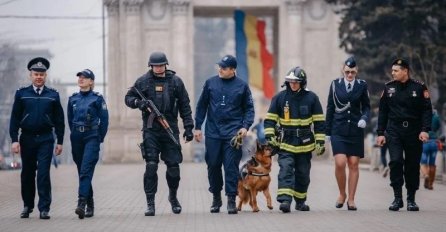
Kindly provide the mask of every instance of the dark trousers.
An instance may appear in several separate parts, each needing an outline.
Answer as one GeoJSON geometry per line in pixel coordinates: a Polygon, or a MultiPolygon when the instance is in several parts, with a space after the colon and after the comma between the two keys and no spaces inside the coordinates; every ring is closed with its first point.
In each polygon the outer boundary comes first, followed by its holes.
{"type": "Polygon", "coordinates": [[[237,189],[239,170],[239,165],[242,155],[242,150],[234,148],[230,144],[230,139],[217,139],[206,137],[205,142],[206,151],[205,155],[205,159],[207,164],[208,176],[208,180],[210,185],[209,190],[212,193],[220,193],[223,188],[223,183],[222,166],[223,164],[225,176],[225,189],[226,195],[231,196],[237,195],[237,189]]]}
{"type": "Polygon", "coordinates": [[[281,151],[278,156],[278,163],[280,168],[278,178],[278,190],[277,201],[280,202],[286,201],[290,201],[294,198],[305,201],[307,196],[307,192],[310,181],[311,160],[312,156],[311,152],[298,154],[286,152],[281,151]]]}
{"type": "Polygon", "coordinates": [[[39,197],[38,206],[39,211],[49,211],[51,202],[52,201],[51,190],[50,171],[52,156],[54,145],[54,139],[51,133],[40,135],[32,134],[22,134],[20,137],[20,142],[22,162],[21,181],[21,193],[24,204],[25,207],[34,208],[34,203],[36,188],[36,170],[37,172],[37,188],[39,197]]]}
{"type": "Polygon", "coordinates": [[[403,187],[405,180],[406,184],[406,189],[416,191],[419,187],[419,178],[420,162],[422,151],[422,143],[418,138],[420,132],[419,128],[411,128],[411,124],[409,127],[401,127],[398,125],[389,124],[387,131],[386,140],[390,155],[390,160],[389,164],[390,172],[390,185],[395,188],[403,187]]]}
{"type": "Polygon", "coordinates": [[[75,131],[70,136],[71,140],[73,160],[76,164],[79,178],[78,198],[92,199],[93,193],[92,181],[95,168],[99,158],[100,145],[99,138],[95,132],[79,132],[75,131]]]}
{"type": "MultiPolygon", "coordinates": [[[[180,170],[179,165],[182,161],[182,157],[181,148],[174,144],[165,131],[155,131],[149,130],[143,132],[144,148],[145,153],[144,158],[146,162],[146,170],[144,174],[144,190],[147,195],[155,195],[157,191],[158,179],[157,171],[160,158],[167,165],[166,174],[166,178],[169,189],[176,190],[178,189],[180,180],[180,170]]],[[[175,133],[175,137],[179,142],[179,135],[175,133]]]]}

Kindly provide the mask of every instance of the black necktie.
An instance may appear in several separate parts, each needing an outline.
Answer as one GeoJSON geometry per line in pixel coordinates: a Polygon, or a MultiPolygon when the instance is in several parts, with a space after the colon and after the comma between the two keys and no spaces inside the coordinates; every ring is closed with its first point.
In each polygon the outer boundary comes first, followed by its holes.
{"type": "Polygon", "coordinates": [[[39,96],[40,95],[40,91],[41,89],[40,88],[36,88],[36,92],[39,96]]]}
{"type": "Polygon", "coordinates": [[[351,90],[351,83],[348,83],[347,88],[347,92],[350,92],[351,90]]]}

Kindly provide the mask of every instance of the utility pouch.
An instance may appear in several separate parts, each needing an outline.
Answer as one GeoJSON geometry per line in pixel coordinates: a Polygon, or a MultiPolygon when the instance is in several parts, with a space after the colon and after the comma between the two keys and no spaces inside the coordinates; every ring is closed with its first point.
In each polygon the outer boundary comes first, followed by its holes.
{"type": "Polygon", "coordinates": [[[142,157],[145,161],[146,157],[146,154],[144,146],[144,143],[143,142],[138,145],[138,146],[140,149],[142,157]]]}

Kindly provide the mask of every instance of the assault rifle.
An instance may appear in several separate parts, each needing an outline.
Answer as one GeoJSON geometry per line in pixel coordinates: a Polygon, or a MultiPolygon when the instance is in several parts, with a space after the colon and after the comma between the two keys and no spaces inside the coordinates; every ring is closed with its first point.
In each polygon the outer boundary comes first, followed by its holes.
{"type": "Polygon", "coordinates": [[[153,122],[153,121],[156,117],[157,120],[165,130],[168,134],[172,141],[178,146],[180,146],[180,144],[175,137],[173,131],[167,121],[165,117],[158,109],[151,99],[147,99],[135,86],[131,87],[134,89],[141,98],[142,100],[146,101],[150,104],[147,108],[150,114],[148,119],[148,123],[147,124],[150,129],[153,122]]]}

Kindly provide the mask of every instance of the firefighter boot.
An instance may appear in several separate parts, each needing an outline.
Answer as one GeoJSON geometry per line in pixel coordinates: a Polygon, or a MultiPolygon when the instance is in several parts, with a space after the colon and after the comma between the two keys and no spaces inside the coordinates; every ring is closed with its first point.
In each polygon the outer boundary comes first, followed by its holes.
{"type": "Polygon", "coordinates": [[[392,211],[400,211],[398,210],[404,206],[404,204],[402,198],[402,188],[400,187],[394,187],[394,200],[389,207],[389,210],[392,211]]]}
{"type": "Polygon", "coordinates": [[[92,197],[88,199],[87,198],[86,205],[85,217],[93,217],[94,215],[94,201],[92,197]]]}
{"type": "Polygon", "coordinates": [[[419,211],[419,207],[418,206],[415,202],[415,190],[408,190],[407,197],[407,211],[419,211]]]}
{"type": "Polygon", "coordinates": [[[284,213],[288,213],[290,212],[290,208],[291,202],[289,201],[284,201],[282,202],[281,203],[279,209],[284,213]]]}
{"type": "Polygon", "coordinates": [[[236,197],[235,195],[231,195],[229,196],[228,197],[227,208],[228,214],[237,214],[238,211],[236,207],[236,197]]]}
{"type": "Polygon", "coordinates": [[[77,207],[75,210],[75,213],[78,215],[79,219],[84,219],[85,215],[86,199],[81,197],[79,197],[77,207]]]}
{"type": "Polygon", "coordinates": [[[310,207],[309,206],[305,204],[305,200],[296,198],[294,198],[296,202],[295,209],[295,210],[302,211],[310,211],[310,207]]]}
{"type": "Polygon", "coordinates": [[[213,193],[213,200],[210,210],[211,213],[218,213],[220,212],[220,208],[222,205],[222,201],[220,192],[218,193],[213,193]]]}
{"type": "Polygon", "coordinates": [[[177,189],[169,189],[169,195],[168,199],[170,203],[172,208],[172,212],[175,214],[180,214],[182,209],[182,208],[177,198],[177,189]]]}
{"type": "Polygon", "coordinates": [[[151,195],[146,195],[147,203],[147,208],[145,212],[145,216],[155,216],[155,195],[153,194],[149,194],[151,195]]]}

